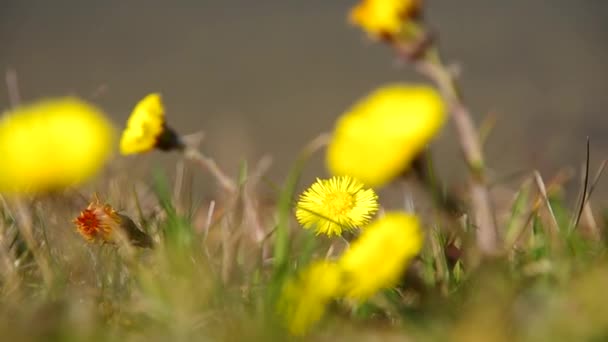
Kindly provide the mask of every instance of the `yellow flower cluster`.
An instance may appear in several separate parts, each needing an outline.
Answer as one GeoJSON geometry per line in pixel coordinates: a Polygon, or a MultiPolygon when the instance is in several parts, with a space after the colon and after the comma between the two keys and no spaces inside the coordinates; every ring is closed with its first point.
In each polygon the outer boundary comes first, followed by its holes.
{"type": "Polygon", "coordinates": [[[423,236],[418,219],[414,216],[398,212],[391,212],[364,228],[362,234],[336,262],[316,262],[299,274],[297,278],[286,283],[279,304],[279,310],[284,316],[291,333],[301,335],[323,316],[326,306],[332,299],[344,297],[358,301],[364,301],[383,289],[394,286],[412,259],[420,252],[423,242],[423,236]]]}
{"type": "Polygon", "coordinates": [[[400,34],[410,18],[416,14],[420,6],[420,0],[364,0],[351,10],[349,19],[354,24],[361,27],[365,31],[373,38],[392,37],[400,34]]]}
{"type": "Polygon", "coordinates": [[[326,159],[328,170],[335,175],[349,175],[372,187],[379,187],[389,182],[407,170],[412,160],[422,151],[441,128],[445,120],[445,108],[439,94],[432,87],[401,84],[394,84],[380,88],[366,98],[355,104],[353,108],[341,116],[338,120],[328,147],[326,159]]]}
{"type": "Polygon", "coordinates": [[[0,120],[0,155],[2,159],[0,166],[0,193],[36,193],[52,191],[79,184],[93,176],[105,163],[111,155],[115,133],[113,127],[100,110],[87,102],[71,97],[45,100],[21,106],[3,114],[0,120]]]}
{"type": "Polygon", "coordinates": [[[317,234],[336,235],[341,235],[343,231],[350,231],[358,228],[366,224],[378,210],[377,194],[371,189],[366,189],[363,183],[345,175],[325,180],[318,179],[311,187],[302,194],[296,208],[296,218],[307,229],[315,228],[317,234]]]}

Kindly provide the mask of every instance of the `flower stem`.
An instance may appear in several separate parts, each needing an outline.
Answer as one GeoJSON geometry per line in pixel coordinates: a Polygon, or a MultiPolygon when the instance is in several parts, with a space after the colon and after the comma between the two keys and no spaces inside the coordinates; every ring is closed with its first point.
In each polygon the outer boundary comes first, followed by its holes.
{"type": "Polygon", "coordinates": [[[417,71],[434,82],[443,94],[451,111],[453,120],[455,124],[460,145],[470,172],[471,180],[470,186],[472,205],[474,213],[474,222],[478,229],[477,240],[478,247],[485,254],[495,254],[500,249],[500,239],[497,229],[493,210],[487,185],[485,179],[485,167],[482,149],[478,133],[468,108],[465,104],[458,84],[452,73],[442,62],[436,49],[430,48],[422,58],[415,59],[413,63],[417,71]]]}
{"type": "Polygon", "coordinates": [[[223,188],[230,193],[236,193],[237,187],[234,181],[223,172],[215,162],[214,160],[204,155],[198,150],[187,146],[184,150],[185,157],[197,163],[203,168],[208,170],[216,179],[222,188],[223,188]]]}

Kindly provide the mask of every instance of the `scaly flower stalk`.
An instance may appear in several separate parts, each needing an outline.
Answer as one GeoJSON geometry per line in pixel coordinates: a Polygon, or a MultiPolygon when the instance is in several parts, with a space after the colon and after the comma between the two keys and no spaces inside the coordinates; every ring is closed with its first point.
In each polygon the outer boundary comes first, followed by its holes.
{"type": "MultiPolygon", "coordinates": [[[[436,83],[438,87],[442,92],[452,114],[461,147],[470,172],[471,178],[470,190],[474,215],[473,223],[478,228],[477,241],[478,246],[484,254],[496,254],[501,248],[500,236],[497,230],[494,214],[488,189],[485,178],[485,168],[482,147],[479,135],[468,108],[465,104],[458,84],[453,74],[441,59],[432,38],[417,15],[405,16],[403,8],[411,6],[413,2],[408,0],[364,0],[354,8],[351,17],[353,12],[358,13],[359,20],[352,21],[368,34],[373,35],[376,30],[376,26],[370,26],[370,22],[376,25],[383,25],[387,29],[398,27],[385,41],[393,47],[401,58],[415,66],[418,71],[436,83]],[[362,11],[362,7],[375,9],[362,11]],[[399,21],[400,25],[394,23],[399,21]]],[[[420,0],[415,4],[416,12],[422,12],[420,0]]]]}

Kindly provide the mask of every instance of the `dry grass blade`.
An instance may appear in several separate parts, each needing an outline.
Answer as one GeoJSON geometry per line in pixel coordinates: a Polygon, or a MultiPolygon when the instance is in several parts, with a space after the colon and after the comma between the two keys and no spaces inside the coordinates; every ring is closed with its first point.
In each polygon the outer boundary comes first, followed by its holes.
{"type": "Polygon", "coordinates": [[[550,215],[552,223],[552,233],[555,237],[559,231],[559,225],[550,202],[547,194],[547,190],[544,182],[539,172],[534,170],[534,178],[540,193],[550,215]]]}
{"type": "Polygon", "coordinates": [[[34,223],[32,219],[33,216],[30,207],[25,204],[22,199],[16,199],[15,202],[17,223],[20,231],[28,248],[31,252],[40,271],[45,284],[45,285],[50,286],[54,276],[48,260],[44,257],[39,245],[34,235],[34,223]]]}
{"type": "Polygon", "coordinates": [[[484,146],[495,127],[497,122],[497,117],[496,113],[489,113],[481,122],[479,126],[479,133],[480,139],[479,137],[480,143],[483,147],[484,146]]]}
{"type": "MultiPolygon", "coordinates": [[[[542,204],[545,203],[545,197],[540,193],[533,199],[531,207],[526,216],[527,217],[524,222],[522,226],[517,231],[513,239],[508,241],[507,248],[509,250],[513,249],[517,244],[525,235],[527,230],[526,229],[530,224],[533,221],[534,217],[538,212],[542,204]]],[[[557,188],[562,186],[570,177],[569,173],[565,171],[562,171],[552,178],[548,184],[548,186],[545,186],[545,191],[546,196],[557,188]]]]}
{"type": "Polygon", "coordinates": [[[607,164],[608,160],[603,160],[590,186],[587,194],[582,215],[584,215],[586,221],[589,227],[590,231],[592,235],[595,239],[599,239],[601,236],[600,229],[593,215],[593,211],[590,204],[590,199],[600,179],[607,164]]]}
{"type": "Polygon", "coordinates": [[[234,193],[237,189],[235,182],[222,171],[213,159],[205,156],[199,151],[193,148],[186,148],[184,155],[189,159],[195,162],[204,169],[208,170],[216,179],[221,186],[229,193],[234,193]]]}
{"type": "Polygon", "coordinates": [[[183,209],[183,205],[181,197],[182,195],[182,190],[184,185],[185,171],[185,164],[183,160],[179,160],[176,165],[176,172],[174,184],[174,190],[173,197],[175,200],[175,204],[176,208],[180,213],[183,209]]]}
{"type": "Polygon", "coordinates": [[[589,183],[589,174],[590,152],[590,147],[589,138],[587,138],[586,149],[586,157],[584,173],[583,187],[582,194],[580,198],[580,204],[579,209],[574,222],[571,229],[576,229],[578,226],[584,210],[585,204],[588,198],[587,192],[589,183]]]}
{"type": "Polygon", "coordinates": [[[13,108],[19,105],[21,101],[17,74],[16,70],[12,69],[8,69],[5,75],[5,79],[8,91],[9,101],[10,104],[13,108]]]}
{"type": "Polygon", "coordinates": [[[587,199],[589,199],[593,193],[607,165],[608,161],[608,160],[603,160],[600,165],[592,183],[590,187],[588,192],[587,199]]]}
{"type": "MultiPolygon", "coordinates": [[[[11,254],[10,249],[10,243],[7,238],[6,232],[7,228],[2,225],[0,228],[0,262],[2,266],[0,273],[3,281],[2,292],[6,294],[12,293],[18,289],[20,281],[19,276],[14,263],[14,259],[11,254]]],[[[2,205],[0,209],[4,215],[10,215],[6,201],[3,196],[0,196],[0,201],[2,205]]]]}
{"type": "Polygon", "coordinates": [[[601,236],[599,227],[594,217],[592,208],[589,201],[587,201],[584,206],[583,214],[586,222],[586,227],[587,225],[591,235],[595,240],[599,240],[601,236]]]}
{"type": "Polygon", "coordinates": [[[504,242],[507,251],[512,250],[519,237],[522,232],[526,228],[527,218],[526,218],[529,214],[526,209],[530,205],[531,199],[530,193],[532,188],[532,179],[528,178],[523,181],[516,193],[514,194],[512,202],[510,215],[505,225],[505,238],[504,242]]]}
{"type": "Polygon", "coordinates": [[[257,164],[251,176],[247,177],[247,181],[243,188],[242,195],[245,216],[244,219],[246,223],[252,226],[253,238],[256,243],[261,243],[263,240],[266,234],[262,225],[259,215],[256,201],[252,195],[255,191],[255,188],[264,175],[268,170],[272,163],[272,158],[265,156],[257,164]]]}
{"type": "Polygon", "coordinates": [[[204,242],[206,242],[208,236],[209,230],[212,224],[212,221],[215,209],[216,203],[214,200],[210,200],[209,206],[205,222],[204,231],[204,242]]]}

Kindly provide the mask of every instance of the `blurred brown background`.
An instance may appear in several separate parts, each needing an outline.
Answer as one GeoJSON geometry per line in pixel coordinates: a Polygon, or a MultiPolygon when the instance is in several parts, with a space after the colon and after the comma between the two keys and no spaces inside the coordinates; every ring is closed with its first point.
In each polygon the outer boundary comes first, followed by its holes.
{"type": "MultiPolygon", "coordinates": [[[[335,118],[365,93],[386,82],[417,79],[409,68],[397,65],[386,47],[366,41],[363,34],[346,23],[346,12],[355,1],[220,0],[156,1],[0,0],[0,70],[17,69],[23,100],[73,93],[92,99],[108,111],[120,127],[136,101],[151,90],[163,92],[171,124],[183,133],[203,129],[207,133],[204,149],[230,170],[236,170],[241,158],[252,162],[264,154],[271,154],[276,161],[270,176],[277,180],[284,176],[299,147],[322,131],[331,129],[335,118]]],[[[476,0],[442,1],[427,1],[427,17],[439,31],[445,54],[462,67],[462,78],[468,100],[478,120],[492,112],[499,119],[487,145],[488,162],[498,176],[522,169],[538,168],[548,177],[563,167],[578,167],[583,160],[586,135],[591,137],[594,167],[606,156],[608,117],[608,2],[603,0],[476,0]]],[[[445,128],[435,153],[444,174],[455,182],[462,169],[451,125],[445,128]]],[[[171,170],[170,157],[155,154],[126,161],[131,165],[161,164],[171,170]]],[[[310,167],[308,177],[323,174],[320,156],[310,167]]],[[[0,89],[0,108],[8,107],[7,93],[3,85],[0,89]]]]}

